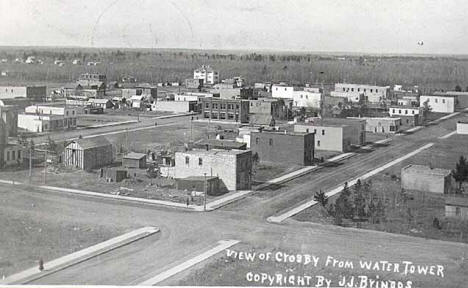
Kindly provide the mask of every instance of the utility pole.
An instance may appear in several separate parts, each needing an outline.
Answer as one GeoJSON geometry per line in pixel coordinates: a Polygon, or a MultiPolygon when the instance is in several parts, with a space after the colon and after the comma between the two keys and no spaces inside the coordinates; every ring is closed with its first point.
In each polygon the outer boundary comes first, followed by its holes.
{"type": "Polygon", "coordinates": [[[44,184],[46,184],[47,167],[47,155],[48,151],[46,148],[45,152],[44,165],[44,184]]]}
{"type": "Polygon", "coordinates": [[[192,133],[193,129],[192,130],[193,122],[193,116],[191,117],[190,128],[190,142],[194,141],[193,140],[193,131],[192,133]]]}
{"type": "Polygon", "coordinates": [[[29,184],[31,184],[32,176],[32,147],[30,144],[29,151],[29,184]]]}
{"type": "Polygon", "coordinates": [[[204,211],[206,211],[206,207],[207,193],[207,187],[206,174],[207,174],[205,171],[204,176],[204,211]]]}

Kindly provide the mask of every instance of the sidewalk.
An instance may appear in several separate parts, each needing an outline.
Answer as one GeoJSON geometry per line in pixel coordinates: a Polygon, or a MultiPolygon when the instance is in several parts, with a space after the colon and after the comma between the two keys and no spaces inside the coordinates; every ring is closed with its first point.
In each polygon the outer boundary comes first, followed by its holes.
{"type": "MultiPolygon", "coordinates": [[[[433,146],[435,143],[429,143],[405,155],[387,163],[373,170],[353,179],[347,181],[349,187],[353,186],[359,179],[362,180],[369,178],[383,171],[388,168],[401,162],[415,155],[420,152],[433,146]]],[[[267,220],[269,222],[276,223],[280,223],[289,218],[301,212],[306,209],[315,205],[319,203],[314,200],[309,200],[304,203],[297,206],[291,209],[280,214],[268,217],[267,220]]],[[[344,188],[344,184],[343,184],[325,193],[326,196],[329,197],[333,196],[341,192],[344,188]]]]}
{"type": "Polygon", "coordinates": [[[78,251],[64,256],[48,262],[44,263],[44,270],[40,271],[37,266],[12,275],[0,281],[0,285],[19,284],[23,284],[43,277],[61,270],[73,265],[84,261],[123,246],[159,232],[159,229],[154,227],[144,227],[100,243],[78,251]]]}

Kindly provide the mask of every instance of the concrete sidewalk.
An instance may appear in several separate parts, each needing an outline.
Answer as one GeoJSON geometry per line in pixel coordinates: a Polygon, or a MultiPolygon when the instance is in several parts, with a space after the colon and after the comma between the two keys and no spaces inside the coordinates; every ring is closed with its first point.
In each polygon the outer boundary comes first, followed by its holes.
{"type": "Polygon", "coordinates": [[[110,251],[159,232],[159,229],[154,227],[144,227],[100,243],[78,251],[64,256],[48,262],[44,263],[44,270],[40,271],[37,266],[9,276],[6,278],[0,281],[0,285],[23,284],[38,279],[66,268],[73,265],[84,261],[110,251]]]}

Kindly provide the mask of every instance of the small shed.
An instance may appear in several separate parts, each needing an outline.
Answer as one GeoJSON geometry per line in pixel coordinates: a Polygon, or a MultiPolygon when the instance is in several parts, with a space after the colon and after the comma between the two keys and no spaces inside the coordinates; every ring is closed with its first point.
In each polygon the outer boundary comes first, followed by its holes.
{"type": "Polygon", "coordinates": [[[127,168],[137,168],[142,169],[146,168],[146,161],[147,157],[146,154],[133,152],[131,152],[122,157],[122,165],[127,168]]]}
{"type": "Polygon", "coordinates": [[[457,218],[459,219],[468,220],[468,196],[458,195],[451,195],[445,197],[445,216],[448,217],[457,218]]]}
{"type": "Polygon", "coordinates": [[[219,178],[215,176],[191,176],[189,177],[176,179],[177,190],[186,190],[192,192],[192,191],[201,192],[205,192],[205,184],[206,186],[207,194],[210,195],[220,195],[219,182],[219,178]],[[206,179],[206,184],[205,183],[206,179]]]}
{"type": "Polygon", "coordinates": [[[401,169],[401,187],[402,189],[426,192],[429,192],[443,194],[450,194],[452,187],[452,180],[451,171],[446,169],[437,168],[433,168],[428,166],[419,165],[415,165],[411,164],[401,169]]]}
{"type": "Polygon", "coordinates": [[[82,169],[83,170],[89,170],[99,168],[111,164],[113,161],[113,146],[106,138],[102,136],[74,140],[67,145],[64,150],[62,159],[65,166],[70,166],[82,169]]]}
{"type": "Polygon", "coordinates": [[[88,100],[88,102],[89,104],[94,107],[98,107],[104,109],[104,110],[107,109],[114,107],[114,103],[109,99],[96,99],[92,98],[88,100]]]}

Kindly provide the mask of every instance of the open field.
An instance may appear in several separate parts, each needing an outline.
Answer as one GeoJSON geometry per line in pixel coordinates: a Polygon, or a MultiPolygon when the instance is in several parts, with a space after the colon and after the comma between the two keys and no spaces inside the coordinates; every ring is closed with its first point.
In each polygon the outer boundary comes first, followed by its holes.
{"type": "MultiPolygon", "coordinates": [[[[37,265],[40,258],[46,261],[68,254],[119,235],[126,231],[120,227],[110,228],[110,225],[103,226],[96,222],[85,221],[72,217],[56,217],[53,211],[56,209],[53,203],[39,202],[32,197],[24,196],[19,199],[12,200],[15,195],[11,193],[0,193],[2,197],[2,209],[0,209],[0,229],[2,236],[0,248],[0,277],[37,265]]],[[[69,206],[70,210],[75,208],[69,206]]]]}

